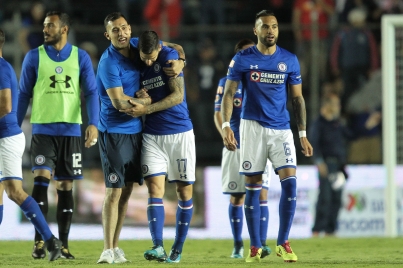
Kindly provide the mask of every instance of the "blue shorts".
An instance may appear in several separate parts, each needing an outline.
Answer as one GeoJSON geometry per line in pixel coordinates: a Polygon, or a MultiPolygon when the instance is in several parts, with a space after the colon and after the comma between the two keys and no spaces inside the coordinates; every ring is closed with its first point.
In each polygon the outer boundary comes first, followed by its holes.
{"type": "Polygon", "coordinates": [[[140,160],[141,160],[142,135],[141,133],[133,134],[119,134],[115,133],[99,132],[99,144],[102,166],[104,174],[105,184],[107,188],[122,188],[128,182],[138,182],[141,186],[143,182],[140,160]]]}

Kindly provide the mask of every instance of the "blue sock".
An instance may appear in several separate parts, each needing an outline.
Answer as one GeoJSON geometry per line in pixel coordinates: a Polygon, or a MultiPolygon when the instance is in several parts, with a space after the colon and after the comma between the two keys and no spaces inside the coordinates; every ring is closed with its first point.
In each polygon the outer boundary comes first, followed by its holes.
{"type": "Polygon", "coordinates": [[[40,233],[44,241],[46,241],[50,239],[53,235],[43,215],[37,202],[30,196],[28,196],[21,205],[20,207],[23,212],[28,220],[30,220],[33,225],[34,225],[36,230],[40,233]]]}
{"type": "Polygon", "coordinates": [[[269,218],[268,201],[266,200],[261,200],[260,203],[260,214],[261,212],[260,219],[260,240],[262,244],[262,245],[266,245],[267,234],[268,228],[269,218]]]}
{"type": "Polygon", "coordinates": [[[229,215],[230,223],[232,231],[234,242],[240,242],[242,241],[242,237],[243,219],[243,212],[242,205],[240,206],[236,206],[230,203],[229,206],[229,215]]]}
{"type": "Polygon", "coordinates": [[[178,206],[176,216],[176,234],[174,243],[172,247],[172,249],[176,249],[180,252],[182,252],[183,245],[185,241],[189,228],[192,217],[193,211],[193,202],[191,198],[190,200],[186,201],[178,201],[178,206]]]}
{"type": "Polygon", "coordinates": [[[3,205],[0,205],[0,225],[1,225],[3,217],[3,205]]]}
{"type": "Polygon", "coordinates": [[[165,218],[165,213],[164,209],[163,200],[160,198],[149,198],[148,201],[147,214],[149,225],[150,232],[152,237],[153,243],[156,246],[163,246],[163,229],[165,218]]]}
{"type": "Polygon", "coordinates": [[[281,185],[282,189],[279,206],[279,229],[277,241],[277,245],[283,245],[288,238],[296,208],[296,189],[297,185],[295,176],[291,176],[281,180],[281,185]]]}
{"type": "Polygon", "coordinates": [[[259,248],[261,247],[260,234],[260,207],[259,200],[260,192],[262,187],[261,184],[245,184],[246,190],[245,202],[244,206],[245,216],[248,228],[250,239],[250,247],[254,246],[259,248]]]}

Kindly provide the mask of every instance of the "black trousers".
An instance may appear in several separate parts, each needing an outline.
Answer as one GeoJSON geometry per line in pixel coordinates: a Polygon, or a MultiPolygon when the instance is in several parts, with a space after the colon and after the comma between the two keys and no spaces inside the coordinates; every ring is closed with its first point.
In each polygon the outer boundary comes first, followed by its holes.
{"type": "MultiPolygon", "coordinates": [[[[342,193],[343,187],[335,191],[332,187],[332,183],[329,179],[329,177],[323,177],[319,176],[319,189],[318,198],[316,206],[316,211],[314,225],[311,232],[324,232],[329,234],[333,234],[337,229],[338,216],[342,203],[342,193]]],[[[325,163],[327,164],[328,168],[328,174],[335,173],[340,171],[340,166],[338,161],[333,158],[325,159],[325,163]]]]}

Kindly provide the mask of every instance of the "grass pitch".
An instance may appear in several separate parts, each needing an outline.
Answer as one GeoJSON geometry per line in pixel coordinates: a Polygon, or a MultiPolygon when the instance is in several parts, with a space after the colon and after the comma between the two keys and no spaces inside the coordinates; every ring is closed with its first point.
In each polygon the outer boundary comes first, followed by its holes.
{"type": "MultiPolygon", "coordinates": [[[[298,256],[299,260],[295,263],[284,263],[282,259],[274,254],[275,246],[275,240],[267,241],[273,252],[270,256],[262,259],[261,263],[245,263],[244,259],[229,259],[232,249],[232,240],[197,240],[189,239],[185,244],[181,262],[177,264],[160,263],[147,261],[143,257],[143,252],[151,247],[151,241],[141,240],[124,240],[120,242],[120,247],[125,250],[126,258],[132,262],[124,264],[113,264],[114,266],[131,267],[161,267],[165,266],[192,267],[270,267],[348,267],[403,267],[403,241],[401,237],[396,239],[384,238],[364,238],[355,239],[325,238],[291,240],[291,246],[298,256]]],[[[0,241],[0,267],[78,267],[98,267],[106,266],[110,264],[96,264],[103,248],[103,241],[70,241],[70,250],[77,259],[69,260],[60,259],[50,263],[47,258],[35,261],[31,256],[33,241],[0,241]]],[[[168,254],[173,241],[168,239],[165,243],[165,248],[168,254]]],[[[249,241],[244,241],[246,255],[249,241]]]]}

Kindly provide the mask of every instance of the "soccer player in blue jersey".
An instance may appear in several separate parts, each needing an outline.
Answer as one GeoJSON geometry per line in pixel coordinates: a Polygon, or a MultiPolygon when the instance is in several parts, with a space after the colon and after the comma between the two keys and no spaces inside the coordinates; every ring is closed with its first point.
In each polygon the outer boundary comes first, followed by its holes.
{"type": "MultiPolygon", "coordinates": [[[[34,184],[32,196],[40,206],[41,210],[46,217],[48,210],[48,202],[47,191],[51,177],[55,178],[58,197],[57,208],[57,220],[60,239],[63,243],[62,258],[75,259],[69,250],[68,240],[74,207],[74,200],[72,190],[74,180],[83,179],[83,173],[81,147],[81,133],[80,124],[82,123],[80,94],[83,89],[89,120],[89,124],[85,131],[85,147],[89,148],[96,143],[98,135],[96,126],[99,119],[99,101],[94,73],[89,55],[85,51],[66,42],[70,27],[70,20],[68,14],[55,11],[47,12],[43,25],[44,45],[29,51],[24,58],[20,80],[20,91],[17,115],[20,127],[32,97],[32,111],[31,115],[32,131],[31,154],[32,170],[34,174],[34,184]]],[[[36,230],[35,237],[35,245],[31,256],[36,259],[46,257],[43,248],[43,241],[40,235],[36,230]]]]}
{"type": "Polygon", "coordinates": [[[130,101],[135,107],[121,111],[136,117],[146,115],[142,149],[142,170],[149,192],[149,196],[147,213],[150,231],[154,246],[149,250],[145,251],[144,256],[147,260],[165,261],[171,263],[178,263],[181,259],[182,249],[187,235],[193,212],[193,204],[192,197],[195,178],[195,146],[193,128],[187,107],[183,73],[176,77],[169,77],[162,70],[167,61],[180,59],[178,53],[173,49],[160,45],[157,34],[153,31],[147,31],[142,33],[139,39],[139,46],[140,58],[144,62],[141,68],[141,79],[143,88],[139,93],[147,91],[153,103],[143,105],[130,101]],[[165,215],[163,201],[166,177],[170,183],[176,183],[176,191],[179,202],[176,217],[176,234],[174,243],[168,256],[164,250],[163,239],[163,229],[165,215]]]}
{"type": "MultiPolygon", "coordinates": [[[[149,98],[138,99],[133,97],[140,88],[140,62],[139,53],[137,49],[138,38],[131,38],[131,28],[124,16],[117,11],[107,15],[104,21],[104,25],[106,29],[105,36],[112,43],[104,52],[100,60],[96,77],[101,103],[100,120],[98,126],[100,138],[100,150],[103,169],[105,177],[106,191],[102,214],[102,218],[104,233],[104,249],[97,263],[123,263],[127,261],[123,250],[118,247],[119,237],[126,214],[129,199],[135,182],[142,184],[143,177],[141,171],[140,159],[142,142],[142,122],[140,118],[123,114],[118,110],[132,107],[128,100],[144,104],[149,102],[149,98]]],[[[172,71],[178,75],[181,71],[183,66],[180,62],[172,71]]]]}
{"type": "Polygon", "coordinates": [[[299,131],[300,140],[303,154],[308,157],[312,156],[313,149],[306,136],[306,110],[302,90],[300,69],[297,57],[293,54],[276,45],[279,33],[277,20],[274,14],[269,11],[264,10],[256,14],[254,32],[258,39],[258,44],[236,54],[230,63],[227,78],[221,111],[223,122],[222,126],[225,147],[230,150],[237,150],[237,142],[230,124],[230,120],[233,109],[233,100],[239,84],[242,81],[243,89],[243,102],[241,115],[240,134],[241,141],[240,148],[240,173],[245,175],[246,180],[245,215],[250,237],[250,250],[245,262],[260,262],[262,251],[259,236],[259,230],[260,210],[253,209],[259,206],[259,197],[262,186],[262,177],[266,164],[267,158],[271,161],[276,172],[280,178],[282,190],[279,207],[280,225],[277,239],[276,254],[281,257],[287,262],[297,262],[297,256],[292,250],[288,242],[288,238],[296,206],[296,155],[294,141],[289,122],[289,114],[286,107],[288,94],[288,89],[291,95],[293,109],[299,131]]]}
{"type": "MultiPolygon", "coordinates": [[[[22,157],[25,147],[25,136],[18,124],[16,113],[18,104],[18,86],[17,77],[11,65],[2,56],[2,49],[5,42],[5,33],[0,29],[0,202],[2,203],[4,189],[10,199],[16,203],[21,209],[26,217],[40,234],[49,252],[49,260],[53,261],[59,258],[61,253],[62,242],[53,235],[38,205],[33,198],[24,191],[22,185],[22,157]]],[[[3,205],[0,205],[0,224],[3,217],[3,205]]]]}
{"type": "MultiPolygon", "coordinates": [[[[245,192],[245,176],[239,174],[239,150],[235,151],[231,151],[224,147],[223,149],[221,166],[222,168],[222,190],[224,194],[230,194],[230,202],[228,211],[234,242],[234,248],[230,258],[243,258],[243,242],[241,237],[243,226],[243,211],[242,207],[244,202],[245,192]]],[[[262,253],[261,258],[268,256],[272,251],[266,244],[269,216],[269,212],[267,204],[267,199],[268,189],[270,185],[270,175],[271,163],[268,162],[269,166],[266,167],[265,177],[262,183],[262,189],[260,193],[260,238],[262,245],[262,253]]],[[[238,88],[234,96],[233,111],[230,122],[236,140],[238,150],[240,145],[239,133],[240,117],[242,105],[242,83],[239,83],[238,88]]],[[[222,136],[222,127],[221,104],[223,95],[223,91],[227,78],[225,77],[220,79],[217,90],[215,105],[214,121],[218,131],[222,136]]],[[[235,45],[235,53],[247,48],[256,45],[251,39],[243,39],[235,45]]]]}

